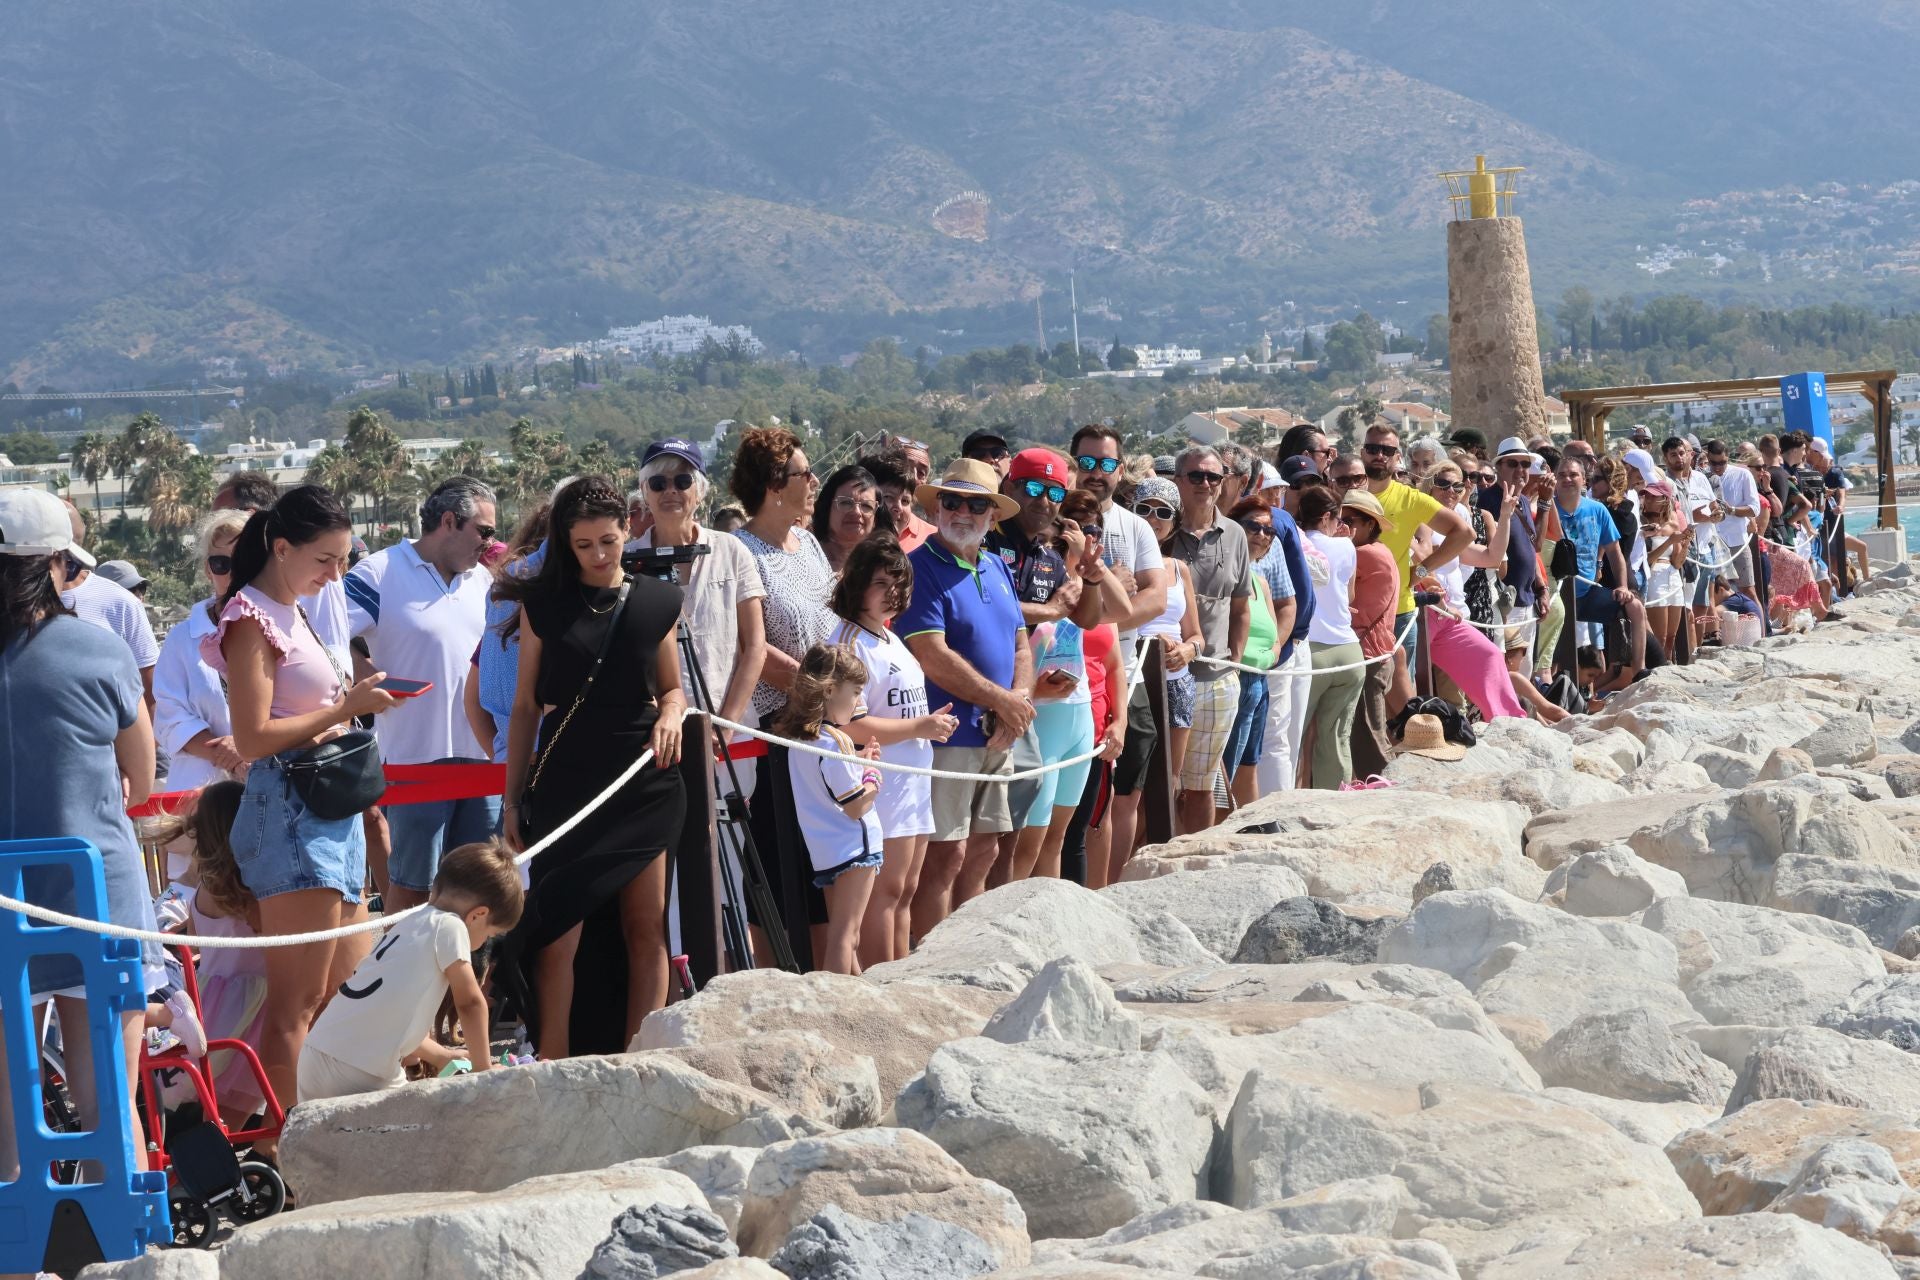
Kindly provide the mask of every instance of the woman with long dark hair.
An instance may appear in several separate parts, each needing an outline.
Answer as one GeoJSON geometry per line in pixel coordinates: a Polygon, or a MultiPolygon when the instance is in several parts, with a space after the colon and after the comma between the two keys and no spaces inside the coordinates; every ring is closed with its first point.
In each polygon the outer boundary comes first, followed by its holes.
{"type": "MultiPolygon", "coordinates": [[[[348,925],[365,918],[366,848],[360,814],[326,820],[309,809],[287,770],[301,753],[344,732],[355,717],[385,711],[396,700],[377,686],[386,674],[376,672],[355,684],[317,635],[298,601],[342,576],[351,551],[351,526],[343,505],[323,487],[307,485],[290,490],[267,509],[253,512],[233,545],[229,578],[214,630],[200,641],[204,661],[226,676],[234,748],[251,765],[230,840],[247,888],[259,903],[261,935],[300,934],[348,925]]],[[[372,939],[365,935],[268,949],[266,956],[268,994],[259,1057],[278,1098],[297,1099],[297,1062],[311,1020],[368,951],[372,939]]]]}
{"type": "Polygon", "coordinates": [[[621,562],[628,531],[628,503],[609,478],[591,475],[569,482],[554,498],[546,551],[536,574],[501,578],[495,594],[520,605],[520,670],[508,735],[503,826],[507,841],[520,852],[589,805],[648,748],[655,757],[614,795],[530,863],[531,889],[515,945],[533,978],[535,997],[525,1014],[543,1058],[625,1049],[646,1014],[665,1005],[668,990],[666,851],[678,841],[686,803],[679,765],[684,701],[675,626],[683,602],[679,588],[653,577],[628,577],[621,562]],[[589,958],[616,935],[625,958],[625,1018],[575,1003],[575,961],[585,941],[589,958]]]}
{"type": "Polygon", "coordinates": [[[811,530],[837,575],[843,571],[849,553],[876,531],[894,534],[895,526],[891,510],[881,501],[875,476],[858,464],[848,464],[832,472],[821,486],[811,515],[811,530]]]}
{"type": "MultiPolygon", "coordinates": [[[[124,805],[144,801],[152,790],[156,757],[152,731],[133,654],[117,635],[77,619],[60,598],[68,583],[67,556],[91,566],[91,558],[74,544],[65,505],[43,490],[0,490],[0,797],[0,840],[79,837],[98,849],[106,888],[105,921],[150,930],[156,927],[142,859],[124,805]]],[[[63,1029],[68,1085],[86,1128],[98,1127],[99,1103],[83,972],[77,959],[41,956],[28,962],[25,978],[37,1024],[50,999],[63,1029]]],[[[50,909],[81,915],[73,878],[61,869],[29,869],[22,881],[25,900],[50,909]]],[[[143,1011],[137,1006],[118,1015],[119,1049],[126,1058],[129,1087],[137,1089],[143,1011]]],[[[0,1180],[20,1176],[4,1072],[0,1069],[0,1180]]],[[[136,1152],[145,1149],[130,1092],[136,1152]]],[[[2,998],[13,999],[12,975],[2,998]]],[[[147,956],[157,971],[157,950],[147,956]]]]}

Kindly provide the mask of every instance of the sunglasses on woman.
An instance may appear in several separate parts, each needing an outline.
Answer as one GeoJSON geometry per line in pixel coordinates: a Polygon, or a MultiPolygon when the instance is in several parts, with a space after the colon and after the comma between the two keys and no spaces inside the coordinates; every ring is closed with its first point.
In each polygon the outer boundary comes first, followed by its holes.
{"type": "Polygon", "coordinates": [[[1048,501],[1057,504],[1063,501],[1067,492],[1064,486],[1030,478],[1022,481],[1022,490],[1027,498],[1033,499],[1045,496],[1048,501]]]}
{"type": "Polygon", "coordinates": [[[647,486],[650,491],[658,493],[664,492],[670,487],[683,492],[688,490],[693,486],[694,478],[691,473],[681,472],[672,476],[656,475],[648,477],[647,486]]]}
{"type": "Polygon", "coordinates": [[[1259,536],[1272,537],[1274,532],[1273,526],[1267,523],[1248,521],[1240,521],[1239,524],[1249,537],[1259,536]]]}
{"type": "Polygon", "coordinates": [[[963,509],[976,516],[985,515],[994,505],[990,498],[963,497],[958,495],[944,493],[940,496],[939,504],[942,510],[951,513],[959,512],[963,509]]]}
{"type": "Polygon", "coordinates": [[[1150,519],[1172,520],[1176,513],[1172,506],[1156,502],[1142,502],[1134,504],[1132,509],[1135,514],[1150,519]]]}
{"type": "Polygon", "coordinates": [[[1463,491],[1466,486],[1465,481],[1437,480],[1433,482],[1433,487],[1438,490],[1445,490],[1451,492],[1463,491]]]}
{"type": "Polygon", "coordinates": [[[1089,455],[1077,455],[1075,461],[1081,471],[1088,472],[1098,470],[1106,474],[1112,474],[1117,471],[1120,465],[1120,458],[1102,458],[1089,455]]]}
{"type": "Polygon", "coordinates": [[[233,565],[232,556],[223,554],[209,554],[206,559],[206,565],[210,574],[224,576],[231,573],[233,565]]]}

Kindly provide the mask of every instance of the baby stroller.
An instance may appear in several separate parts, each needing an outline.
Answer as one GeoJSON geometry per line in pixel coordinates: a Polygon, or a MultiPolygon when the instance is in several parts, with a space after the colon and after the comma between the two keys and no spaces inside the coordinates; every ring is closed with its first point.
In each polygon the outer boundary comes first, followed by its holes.
{"type": "MultiPolygon", "coordinates": [[[[263,1160],[239,1158],[253,1143],[279,1135],[286,1116],[252,1047],[237,1039],[208,1040],[208,1052],[233,1051],[246,1063],[266,1104],[260,1126],[230,1131],[223,1123],[208,1060],[191,1058],[182,1045],[143,1053],[140,1084],[141,1106],[153,1167],[167,1174],[174,1247],[211,1247],[217,1234],[219,1214],[224,1210],[236,1223],[256,1221],[278,1213],[286,1204],[286,1186],[277,1168],[263,1160]],[[191,1085],[196,1105],[183,1103],[169,1113],[163,1105],[161,1089],[165,1075],[180,1071],[191,1085]]],[[[184,946],[171,948],[180,959],[185,993],[198,1013],[201,1004],[191,951],[184,946]]]]}

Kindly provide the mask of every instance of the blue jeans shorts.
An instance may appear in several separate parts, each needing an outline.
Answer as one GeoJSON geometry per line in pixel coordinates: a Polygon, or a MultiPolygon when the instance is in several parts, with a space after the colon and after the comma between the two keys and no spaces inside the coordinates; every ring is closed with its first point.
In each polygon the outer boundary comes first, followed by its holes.
{"type": "Polygon", "coordinates": [[[289,782],[280,756],[270,756],[252,763],[229,837],[242,881],[257,899],[311,889],[332,889],[350,903],[360,902],[366,874],[365,842],[361,815],[329,821],[312,814],[289,782]]]}
{"type": "Polygon", "coordinates": [[[884,850],[876,850],[867,854],[856,857],[823,871],[815,872],[812,881],[814,888],[825,889],[835,883],[842,874],[851,870],[881,867],[884,859],[884,850]]]}
{"type": "MultiPolygon", "coordinates": [[[[502,800],[497,796],[388,806],[383,809],[389,828],[392,846],[388,861],[388,877],[391,884],[423,893],[430,890],[441,856],[449,850],[491,838],[500,826],[502,800]]],[[[472,759],[450,758],[433,763],[483,763],[472,759]]]]}
{"type": "Polygon", "coordinates": [[[1257,765],[1263,756],[1265,730],[1270,696],[1268,677],[1241,671],[1238,707],[1234,724],[1229,736],[1224,759],[1229,782],[1232,775],[1239,767],[1257,765]]]}

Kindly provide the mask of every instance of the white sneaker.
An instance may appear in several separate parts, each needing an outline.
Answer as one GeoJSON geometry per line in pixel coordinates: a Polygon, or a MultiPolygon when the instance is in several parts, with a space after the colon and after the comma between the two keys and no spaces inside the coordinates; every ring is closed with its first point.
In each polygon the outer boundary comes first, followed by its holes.
{"type": "Polygon", "coordinates": [[[171,1030],[192,1058],[203,1058],[207,1051],[207,1037],[197,1014],[185,992],[177,990],[166,999],[165,1004],[173,1016],[171,1030]]]}

